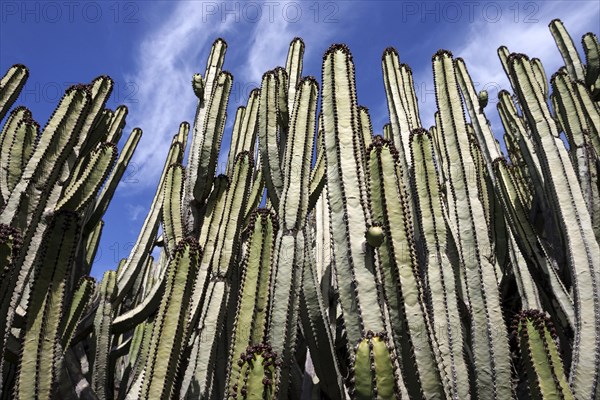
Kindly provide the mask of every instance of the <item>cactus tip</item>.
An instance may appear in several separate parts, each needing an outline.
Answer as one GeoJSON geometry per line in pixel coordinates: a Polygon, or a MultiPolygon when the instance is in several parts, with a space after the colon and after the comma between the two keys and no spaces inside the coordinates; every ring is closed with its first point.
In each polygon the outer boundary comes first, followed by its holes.
{"type": "Polygon", "coordinates": [[[453,55],[451,51],[444,49],[440,49],[436,51],[432,57],[432,61],[435,61],[437,57],[441,58],[445,56],[451,59],[453,58],[453,55]]]}
{"type": "Polygon", "coordinates": [[[352,60],[352,55],[347,45],[342,43],[337,43],[331,45],[324,54],[323,59],[325,59],[330,55],[334,54],[334,53],[339,51],[346,55],[352,60]]]}

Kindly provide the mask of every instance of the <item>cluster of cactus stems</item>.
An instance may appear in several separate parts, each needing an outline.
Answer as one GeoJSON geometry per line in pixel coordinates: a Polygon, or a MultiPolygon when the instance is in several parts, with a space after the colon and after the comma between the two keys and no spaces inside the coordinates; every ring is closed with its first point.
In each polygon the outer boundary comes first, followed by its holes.
{"type": "Polygon", "coordinates": [[[143,132],[134,128],[118,155],[127,108],[105,109],[114,83],[106,76],[69,88],[43,129],[25,106],[11,108],[29,75],[22,64],[11,67],[0,83],[0,119],[7,117],[0,138],[0,395],[2,399],[347,399],[555,399],[600,399],[600,44],[592,32],[583,36],[584,64],[562,22],[554,19],[549,27],[566,65],[548,79],[540,60],[499,47],[498,54],[511,86],[498,94],[497,108],[504,132],[505,155],[485,114],[489,94],[476,91],[465,61],[442,49],[431,57],[436,97],[435,126],[423,128],[411,71],[392,47],[383,51],[382,68],[390,120],[379,135],[374,134],[368,109],[358,104],[353,57],[345,45],[332,45],[323,57],[321,82],[302,75],[304,44],[299,38],[292,40],[285,66],[264,73],[261,85],[236,112],[225,173],[215,177],[233,78],[223,67],[227,44],[220,38],[213,43],[204,75],[194,74],[191,86],[199,101],[193,127],[184,121],[172,140],[152,204],[130,255],[97,283],[88,276],[100,241],[104,215],[143,132]]]}

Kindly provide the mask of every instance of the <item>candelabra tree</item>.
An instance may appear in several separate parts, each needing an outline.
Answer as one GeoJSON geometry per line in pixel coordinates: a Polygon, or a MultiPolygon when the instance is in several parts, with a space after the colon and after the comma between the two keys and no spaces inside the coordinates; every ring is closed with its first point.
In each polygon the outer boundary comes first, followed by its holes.
{"type": "Polygon", "coordinates": [[[465,61],[442,49],[431,57],[437,108],[430,129],[423,128],[411,71],[392,47],[382,53],[382,71],[390,120],[375,135],[367,108],[359,104],[353,57],[346,45],[332,45],[323,56],[321,81],[302,75],[304,44],[298,37],[291,42],[285,66],[268,71],[235,114],[224,174],[216,175],[233,76],[223,70],[227,45],[221,38],[214,41],[204,73],[192,76],[192,88],[198,100],[193,126],[184,121],[172,139],[151,206],[131,252],[97,284],[89,277],[104,225],[102,219],[140,139],[142,130],[134,129],[118,154],[127,108],[105,109],[113,84],[107,76],[68,89],[43,130],[23,105],[10,110],[29,74],[23,65],[14,65],[0,81],[0,119],[7,116],[0,138],[0,329],[1,335],[0,383],[2,398],[178,399],[367,399],[430,398],[434,399],[599,398],[600,352],[600,44],[592,32],[583,36],[584,64],[562,22],[554,19],[549,26],[565,64],[548,79],[541,61],[500,47],[497,53],[512,88],[498,93],[497,109],[502,123],[504,146],[497,140],[486,115],[488,93],[476,91],[465,61]]]}

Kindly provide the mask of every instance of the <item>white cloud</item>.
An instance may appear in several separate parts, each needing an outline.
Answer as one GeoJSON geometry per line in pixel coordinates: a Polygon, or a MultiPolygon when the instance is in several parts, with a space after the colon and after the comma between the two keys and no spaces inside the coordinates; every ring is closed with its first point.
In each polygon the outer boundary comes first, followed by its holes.
{"type": "Polygon", "coordinates": [[[127,214],[130,221],[136,221],[138,220],[140,216],[144,215],[145,216],[146,211],[146,207],[139,205],[126,204],[127,214]]]}
{"type": "Polygon", "coordinates": [[[230,28],[233,18],[222,23],[208,24],[203,16],[206,10],[194,1],[182,2],[165,18],[163,23],[154,30],[148,33],[137,49],[137,63],[135,72],[125,78],[139,87],[136,96],[138,101],[131,109],[127,121],[129,127],[138,126],[142,128],[144,133],[133,159],[138,171],[139,185],[125,185],[124,189],[139,190],[154,186],[162,169],[171,138],[176,133],[180,123],[185,120],[192,123],[197,100],[192,91],[190,82],[193,72],[205,73],[206,58],[199,56],[207,54],[212,41],[230,28]]]}
{"type": "Polygon", "coordinates": [[[139,89],[137,94],[138,102],[129,112],[128,127],[139,126],[145,131],[133,159],[138,171],[139,185],[124,184],[123,190],[130,192],[146,189],[154,186],[162,169],[169,142],[176,132],[181,121],[186,120],[192,124],[197,101],[190,87],[190,78],[195,71],[204,74],[206,60],[210,46],[216,37],[223,36],[228,42],[228,51],[224,68],[234,74],[234,84],[230,98],[230,105],[219,165],[225,162],[236,107],[245,103],[252,88],[260,86],[262,74],[278,65],[285,65],[287,51],[290,41],[296,36],[303,37],[307,45],[304,62],[314,62],[315,48],[321,48],[335,33],[337,26],[313,20],[309,3],[289,2],[277,2],[275,6],[253,2],[253,9],[241,2],[223,3],[202,3],[191,1],[180,3],[154,31],[150,31],[139,46],[137,60],[137,70],[126,79],[136,83],[139,89]],[[261,5],[260,16],[256,18],[256,3],[261,5]]]}

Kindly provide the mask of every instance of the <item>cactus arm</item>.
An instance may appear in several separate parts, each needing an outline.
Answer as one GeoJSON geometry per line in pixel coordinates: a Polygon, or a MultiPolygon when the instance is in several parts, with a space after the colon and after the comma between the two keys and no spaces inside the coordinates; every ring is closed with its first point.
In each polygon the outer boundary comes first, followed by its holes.
{"type": "Polygon", "coordinates": [[[142,135],[142,129],[135,128],[132,132],[119,155],[114,167],[111,172],[98,196],[95,200],[89,217],[86,223],[86,228],[93,229],[101,219],[107,209],[124,174],[142,135]]]}
{"type": "MultiPolygon", "coordinates": [[[[128,113],[127,106],[121,105],[116,108],[113,116],[110,121],[110,125],[102,137],[98,142],[102,141],[109,142],[114,144],[118,144],[122,135],[123,129],[125,125],[125,119],[128,113]]],[[[87,145],[89,146],[89,142],[87,145]]]]}
{"type": "Polygon", "coordinates": [[[295,108],[292,113],[292,124],[286,148],[284,185],[280,200],[279,214],[281,218],[282,228],[286,230],[297,230],[304,226],[308,212],[308,202],[310,186],[310,167],[314,138],[315,115],[317,105],[318,85],[314,78],[305,78],[298,83],[295,104],[295,108]]]}
{"type": "Polygon", "coordinates": [[[69,185],[64,190],[60,200],[56,206],[56,210],[64,209],[79,212],[87,206],[93,199],[99,190],[108,175],[113,164],[116,159],[117,147],[111,143],[103,143],[97,150],[92,152],[92,155],[81,177],[75,181],[71,181],[69,185]]]}
{"type": "Polygon", "coordinates": [[[309,188],[310,191],[307,209],[310,211],[314,209],[317,203],[323,192],[325,185],[325,160],[324,151],[320,151],[317,155],[315,165],[311,171],[309,188]]]}
{"type": "Polygon", "coordinates": [[[150,348],[150,344],[152,339],[152,333],[154,328],[155,316],[157,314],[153,314],[146,322],[137,326],[140,330],[138,334],[139,336],[139,346],[134,342],[130,348],[130,355],[129,366],[132,371],[128,383],[122,386],[122,389],[120,389],[119,398],[128,398],[127,394],[139,396],[141,389],[141,385],[145,372],[145,368],[150,348]]]}
{"type": "Polygon", "coordinates": [[[293,109],[288,109],[288,76],[285,70],[281,67],[277,67],[273,71],[276,76],[277,84],[276,90],[277,106],[277,120],[278,130],[277,143],[279,150],[279,154],[280,160],[284,160],[286,152],[288,140],[290,117],[293,109]]]}
{"type": "MultiPolygon", "coordinates": [[[[102,140],[102,136],[93,134],[97,125],[102,119],[104,115],[104,108],[113,89],[114,83],[110,77],[106,76],[99,76],[88,85],[91,96],[91,101],[89,109],[81,128],[81,132],[74,147],[73,151],[70,155],[69,161],[74,164],[78,157],[86,154],[82,150],[91,150],[102,140]]],[[[121,128],[124,126],[127,113],[127,109],[124,105],[116,110],[116,112],[111,120],[112,123],[117,117],[121,128]]],[[[65,178],[69,177],[70,168],[64,168],[65,178]]]]}
{"type": "Polygon", "coordinates": [[[190,183],[193,187],[193,193],[194,199],[197,204],[202,204],[210,192],[210,184],[215,174],[221,141],[225,125],[227,106],[232,85],[233,77],[227,72],[220,72],[215,82],[215,86],[213,94],[210,99],[202,132],[198,162],[198,170],[195,174],[196,180],[190,183]]]}
{"type": "Polygon", "coordinates": [[[571,79],[565,74],[554,74],[551,79],[554,97],[553,107],[555,112],[559,118],[561,127],[567,137],[573,166],[578,174],[579,181],[584,193],[587,192],[583,176],[588,169],[585,151],[586,142],[583,131],[587,130],[587,122],[579,101],[576,97],[571,79]]]}
{"type": "Polygon", "coordinates": [[[299,313],[300,319],[314,366],[316,374],[319,379],[319,387],[332,399],[342,399],[344,391],[341,370],[335,350],[335,337],[331,330],[330,323],[323,297],[320,290],[320,283],[311,246],[311,237],[309,235],[305,248],[300,297],[299,313]]]}
{"type": "Polygon", "coordinates": [[[597,182],[593,177],[596,173],[596,159],[590,138],[587,121],[576,92],[575,85],[565,74],[555,74],[551,80],[557,105],[556,114],[561,116],[561,126],[568,139],[571,158],[588,210],[592,219],[593,229],[597,238],[600,238],[600,201],[597,182]]]}
{"type": "Polygon", "coordinates": [[[276,237],[274,261],[275,269],[272,275],[273,300],[270,304],[270,317],[268,325],[268,339],[282,364],[276,368],[275,393],[286,399],[288,395],[291,367],[296,344],[296,331],[298,316],[298,293],[296,289],[300,283],[301,271],[304,255],[304,227],[306,223],[308,208],[310,168],[314,137],[314,131],[318,89],[318,84],[313,77],[302,78],[296,87],[296,97],[291,115],[291,126],[285,147],[284,166],[284,183],[279,202],[280,229],[276,237]]]}
{"type": "Polygon", "coordinates": [[[68,348],[76,328],[92,296],[95,282],[92,278],[85,276],[80,279],[80,280],[72,299],[68,312],[63,320],[64,322],[60,333],[61,347],[65,353],[68,348]]]}
{"type": "Polygon", "coordinates": [[[533,228],[528,218],[528,213],[518,195],[514,181],[508,171],[508,167],[505,160],[499,159],[494,162],[497,185],[498,195],[503,204],[504,210],[506,210],[506,217],[517,238],[521,239],[518,242],[521,252],[529,260],[535,261],[545,280],[552,289],[552,295],[559,304],[559,311],[561,314],[561,320],[566,320],[568,325],[575,328],[575,313],[572,299],[544,250],[544,246],[537,237],[533,228]]]}
{"type": "Polygon", "coordinates": [[[511,229],[509,228],[507,233],[509,238],[508,246],[509,256],[512,272],[517,285],[517,289],[522,303],[522,308],[526,309],[529,308],[542,309],[542,306],[538,291],[533,279],[528,269],[526,261],[523,255],[517,246],[511,229]]]}
{"type": "Polygon", "coordinates": [[[282,364],[276,368],[275,387],[275,395],[279,394],[283,398],[287,398],[288,394],[291,369],[296,343],[296,331],[298,316],[298,286],[300,282],[302,264],[304,256],[304,232],[308,211],[310,167],[313,146],[318,87],[315,78],[307,77],[296,84],[296,97],[291,115],[290,131],[285,146],[283,188],[279,202],[280,229],[276,237],[274,261],[275,269],[272,275],[273,300],[270,304],[270,318],[268,324],[268,339],[282,364]]]}
{"type": "Polygon", "coordinates": [[[586,85],[589,89],[591,94],[596,101],[599,100],[600,90],[600,44],[597,37],[594,33],[588,32],[582,36],[582,44],[586,59],[585,82],[586,85]]]}
{"type": "MultiPolygon", "coordinates": [[[[27,120],[32,120],[32,114],[30,110],[22,105],[13,109],[7,118],[0,134],[0,160],[0,164],[3,169],[7,168],[7,162],[11,146],[11,138],[14,137],[18,125],[27,120]]],[[[6,200],[9,194],[10,193],[5,194],[6,188],[2,187],[2,193],[6,200]]]]}
{"type": "Polygon", "coordinates": [[[597,155],[600,155],[600,111],[594,102],[590,93],[581,82],[577,81],[573,83],[576,91],[582,108],[585,115],[588,126],[590,130],[589,134],[591,138],[591,142],[597,155]]]}
{"type": "Polygon", "coordinates": [[[570,379],[575,396],[583,398],[590,398],[598,394],[600,369],[600,321],[593,317],[600,313],[600,302],[597,285],[600,278],[600,251],[591,226],[591,219],[586,206],[574,171],[565,148],[560,139],[558,130],[551,116],[547,105],[541,97],[539,86],[532,84],[531,68],[529,60],[523,55],[514,55],[511,59],[511,73],[517,84],[517,91],[538,147],[544,150],[540,155],[544,174],[553,202],[554,210],[561,224],[561,228],[564,233],[568,264],[572,276],[576,323],[573,355],[570,379]]]}
{"type": "Polygon", "coordinates": [[[366,149],[372,143],[373,137],[373,130],[371,120],[368,109],[363,106],[359,106],[359,114],[361,130],[363,134],[363,141],[366,149]]]}
{"type": "MultiPolygon", "coordinates": [[[[188,157],[186,187],[186,201],[192,201],[194,197],[195,186],[200,172],[200,163],[203,162],[200,158],[200,154],[206,139],[205,135],[208,133],[204,130],[206,122],[208,110],[215,91],[218,86],[217,81],[221,73],[227,46],[226,42],[223,39],[219,38],[214,41],[207,63],[205,75],[203,80],[204,84],[204,88],[201,92],[202,96],[198,100],[198,104],[195,117],[192,139],[190,146],[190,151],[188,157]]],[[[212,179],[212,174],[207,176],[212,179]]]]}
{"type": "Polygon", "coordinates": [[[0,80],[0,121],[3,119],[12,105],[16,100],[21,90],[25,84],[29,76],[29,70],[23,65],[17,64],[12,66],[0,80]]]}
{"type": "Polygon", "coordinates": [[[551,33],[555,41],[559,51],[565,63],[565,66],[571,79],[576,80],[585,80],[585,71],[580,58],[573,41],[569,34],[566,30],[562,21],[558,19],[555,19],[550,22],[549,27],[551,33]]]}
{"type": "MultiPolygon", "coordinates": [[[[253,168],[253,163],[249,152],[241,152],[236,158],[233,170],[233,175],[231,184],[223,196],[221,201],[217,204],[210,217],[210,224],[206,231],[206,235],[200,237],[200,243],[203,244],[204,252],[198,273],[195,279],[194,289],[192,295],[190,325],[194,327],[201,327],[207,305],[205,304],[208,300],[216,307],[217,299],[212,300],[208,297],[208,286],[213,279],[230,276],[232,272],[232,266],[238,262],[238,249],[243,215],[246,205],[250,187],[253,168]]],[[[227,299],[227,291],[219,287],[225,284],[221,282],[216,288],[223,291],[221,298],[227,299]]],[[[215,315],[210,314],[210,318],[215,318],[215,315]]]]}
{"type": "Polygon", "coordinates": [[[236,113],[232,130],[230,145],[225,174],[230,176],[233,165],[233,161],[235,160],[235,156],[239,151],[237,150],[243,146],[242,142],[244,139],[241,130],[242,123],[246,112],[246,106],[239,106],[236,111],[236,113]]]}
{"type": "Polygon", "coordinates": [[[181,200],[184,187],[184,180],[185,168],[180,164],[172,164],[167,171],[164,188],[165,192],[163,196],[162,216],[165,241],[165,246],[169,254],[180,240],[181,241],[185,235],[185,226],[184,224],[181,200]]]}
{"type": "Polygon", "coordinates": [[[196,276],[196,281],[191,302],[192,313],[191,322],[193,325],[198,319],[204,306],[206,291],[212,271],[211,262],[216,245],[216,241],[221,240],[222,236],[219,231],[224,224],[223,219],[228,191],[231,186],[228,177],[224,175],[220,175],[214,179],[213,190],[207,201],[206,210],[204,217],[204,221],[201,228],[199,243],[204,250],[204,253],[199,270],[196,276]]]}
{"type": "Polygon", "coordinates": [[[51,223],[42,248],[36,259],[31,293],[28,304],[18,372],[14,395],[15,399],[50,398],[57,373],[57,362],[60,357],[60,329],[66,294],[66,284],[71,266],[74,260],[80,228],[77,215],[67,212],[60,212],[54,217],[51,223]]]}
{"type": "Polygon", "coordinates": [[[245,214],[244,221],[249,221],[252,213],[259,205],[262,199],[265,187],[262,168],[259,168],[255,173],[255,177],[254,177],[248,200],[245,214]]]}
{"type": "Polygon", "coordinates": [[[278,111],[277,102],[278,80],[276,74],[272,70],[263,75],[261,87],[258,123],[258,127],[260,158],[263,168],[263,172],[268,196],[276,210],[279,206],[279,198],[283,189],[283,176],[279,154],[277,146],[277,123],[278,111]]]}
{"type": "Polygon", "coordinates": [[[269,310],[270,318],[268,322],[266,339],[272,346],[279,364],[276,371],[274,383],[275,387],[275,396],[287,399],[289,394],[291,366],[296,345],[295,336],[297,324],[298,314],[297,306],[298,301],[296,289],[300,279],[298,269],[302,266],[304,255],[304,234],[302,230],[290,234],[281,227],[277,235],[274,247],[274,255],[273,264],[277,267],[271,276],[272,294],[272,301],[270,301],[269,310]]]}
{"type": "Polygon", "coordinates": [[[272,261],[272,252],[274,237],[277,228],[274,214],[265,209],[261,209],[254,213],[248,228],[250,235],[244,259],[241,266],[242,274],[237,304],[235,321],[231,336],[231,342],[227,372],[226,393],[236,392],[233,388],[235,381],[232,377],[232,373],[235,368],[234,362],[249,345],[261,343],[264,337],[267,320],[267,301],[270,291],[269,283],[272,261]]]}
{"type": "Polygon", "coordinates": [[[453,214],[459,255],[464,269],[467,288],[468,302],[472,315],[471,328],[475,361],[477,396],[503,399],[512,397],[510,385],[511,379],[509,352],[497,285],[494,272],[496,265],[485,257],[491,257],[491,250],[487,231],[478,229],[478,225],[485,224],[484,210],[478,199],[478,191],[474,173],[466,175],[466,171],[474,171],[475,167],[469,149],[466,123],[456,80],[452,55],[446,51],[440,51],[433,56],[434,81],[436,92],[436,100],[440,114],[441,132],[448,155],[449,185],[453,197],[449,201],[449,211],[453,214]]]}
{"type": "Polygon", "coordinates": [[[251,155],[247,152],[243,152],[238,155],[234,166],[232,184],[228,190],[222,219],[227,222],[221,227],[219,234],[223,236],[216,243],[209,270],[213,273],[228,275],[231,269],[231,265],[237,261],[239,235],[242,229],[243,213],[247,206],[248,198],[252,183],[252,172],[254,167],[251,155]]]}
{"type": "Polygon", "coordinates": [[[36,217],[33,212],[33,207],[38,208],[43,205],[50,189],[59,176],[60,168],[65,160],[69,151],[75,144],[76,136],[87,114],[90,102],[90,91],[85,87],[74,87],[68,89],[57,108],[44,129],[36,146],[35,150],[25,168],[21,179],[14,189],[6,203],[4,210],[0,214],[0,223],[8,224],[13,223],[26,226],[31,230],[36,217]],[[34,190],[42,182],[46,184],[44,190],[34,190]],[[30,194],[25,202],[25,193],[30,194]]]}
{"type": "Polygon", "coordinates": [[[93,365],[92,381],[91,384],[92,388],[100,400],[112,398],[112,384],[113,380],[112,367],[112,363],[110,359],[110,352],[113,340],[110,332],[114,311],[112,301],[116,292],[116,271],[109,270],[105,272],[99,289],[99,303],[94,320],[94,339],[95,355],[93,365]]]}
{"type": "Polygon", "coordinates": [[[210,398],[213,388],[213,381],[215,369],[217,345],[221,334],[222,327],[224,323],[225,305],[227,304],[228,292],[225,282],[219,278],[209,282],[207,290],[207,302],[203,308],[201,315],[194,333],[195,337],[191,351],[192,355],[188,361],[186,370],[183,379],[182,390],[180,394],[180,399],[206,398],[210,398]],[[199,392],[193,392],[189,386],[193,380],[193,387],[199,392]],[[186,394],[186,386],[189,387],[186,394]]]}
{"type": "Polygon", "coordinates": [[[253,89],[250,93],[246,107],[239,107],[234,124],[232,135],[231,145],[227,161],[226,174],[231,175],[236,155],[243,151],[253,151],[256,140],[256,129],[260,95],[259,89],[253,89]]]}
{"type": "Polygon", "coordinates": [[[427,317],[423,292],[419,275],[412,233],[412,223],[406,201],[405,189],[400,181],[400,177],[396,175],[398,159],[390,145],[377,136],[370,149],[369,168],[372,218],[383,226],[384,243],[378,247],[383,278],[383,300],[388,306],[394,334],[398,352],[402,351],[405,376],[414,384],[406,388],[414,396],[422,395],[427,398],[444,398],[444,389],[433,346],[438,346],[427,317]],[[410,363],[414,363],[415,369],[410,368],[410,363]]]}
{"type": "Polygon", "coordinates": [[[407,86],[408,76],[412,80],[410,68],[404,64],[400,64],[398,52],[392,47],[385,49],[382,59],[382,67],[384,75],[384,83],[387,99],[393,137],[393,143],[399,154],[402,170],[407,172],[411,162],[410,158],[409,141],[410,132],[414,129],[420,127],[420,119],[416,108],[416,104],[413,85],[407,86]]]}
{"type": "Polygon", "coordinates": [[[294,110],[295,106],[294,104],[296,97],[297,86],[300,81],[302,74],[303,62],[303,58],[305,47],[303,40],[297,37],[291,41],[287,57],[285,70],[288,78],[287,91],[287,99],[288,103],[287,108],[289,110],[294,110]]]}
{"type": "MultiPolygon", "coordinates": [[[[14,130],[7,130],[2,140],[0,151],[2,153],[1,160],[0,177],[2,196],[6,200],[21,178],[23,171],[29,160],[33,152],[36,140],[39,134],[39,125],[33,120],[25,115],[17,124],[14,130]]],[[[9,126],[13,124],[7,123],[9,126]]]]}
{"type": "Polygon", "coordinates": [[[325,55],[323,65],[322,113],[327,177],[327,185],[330,231],[334,243],[333,254],[341,305],[344,315],[344,323],[349,343],[355,344],[359,342],[367,329],[376,332],[383,331],[382,315],[377,299],[377,289],[374,275],[370,270],[364,248],[365,239],[364,235],[367,225],[368,210],[361,193],[364,183],[359,181],[360,171],[359,159],[361,149],[356,149],[353,136],[359,134],[358,115],[354,84],[354,68],[351,55],[348,48],[342,45],[333,45],[325,55]]]}
{"type": "Polygon", "coordinates": [[[375,335],[368,330],[366,337],[356,346],[356,389],[353,394],[357,400],[384,399],[400,399],[402,398],[393,378],[394,375],[393,364],[391,360],[391,352],[388,345],[385,336],[379,335],[375,335]]]}
{"type": "Polygon", "coordinates": [[[505,127],[506,132],[510,132],[515,136],[522,154],[528,167],[528,170],[535,186],[542,188],[544,180],[538,156],[530,134],[527,130],[523,117],[519,116],[514,103],[510,95],[507,91],[500,91],[498,95],[499,101],[497,107],[501,115],[505,116],[507,122],[511,125],[505,127]]]}
{"type": "Polygon", "coordinates": [[[147,254],[151,252],[159,226],[161,209],[164,193],[163,189],[167,171],[169,166],[178,161],[182,151],[180,142],[174,141],[170,148],[160,180],[148,214],[144,222],[134,246],[124,266],[118,272],[117,280],[118,290],[115,302],[120,303],[129,291],[144,264],[147,254]]]}
{"type": "Polygon", "coordinates": [[[493,176],[491,168],[491,161],[500,156],[500,151],[490,126],[482,108],[479,105],[478,97],[475,88],[474,84],[470,76],[465,63],[463,59],[457,58],[455,61],[457,74],[457,78],[473,127],[485,161],[485,165],[489,167],[490,176],[493,176]]]}
{"type": "Polygon", "coordinates": [[[531,61],[534,74],[536,79],[541,87],[544,98],[549,98],[549,91],[548,80],[541,60],[537,58],[533,58],[531,61]]]}
{"type": "Polygon", "coordinates": [[[514,326],[514,333],[517,338],[523,361],[526,369],[530,392],[532,399],[575,399],[569,387],[556,343],[558,339],[550,321],[540,312],[534,309],[522,311],[515,319],[514,326]]]}
{"type": "Polygon", "coordinates": [[[114,334],[123,333],[132,329],[144,321],[154,312],[158,309],[165,290],[166,279],[164,279],[164,270],[163,270],[159,279],[148,293],[146,297],[137,306],[126,312],[118,316],[113,320],[111,329],[114,334]]]}
{"type": "Polygon", "coordinates": [[[424,250],[426,254],[428,287],[431,298],[432,310],[432,324],[436,329],[439,347],[449,381],[451,393],[454,398],[465,399],[469,398],[469,387],[467,367],[463,354],[463,344],[462,323],[460,318],[459,301],[454,273],[454,267],[446,254],[448,247],[447,238],[449,234],[444,216],[434,161],[434,154],[431,134],[424,130],[414,130],[411,134],[411,151],[413,163],[413,170],[411,183],[419,211],[418,216],[422,234],[425,243],[424,250]]]}
{"type": "Polygon", "coordinates": [[[153,332],[143,378],[140,398],[151,399],[170,397],[174,388],[175,377],[181,362],[181,353],[188,337],[189,302],[201,252],[196,243],[191,237],[180,241],[174,250],[166,274],[166,286],[154,325],[153,332]]]}

